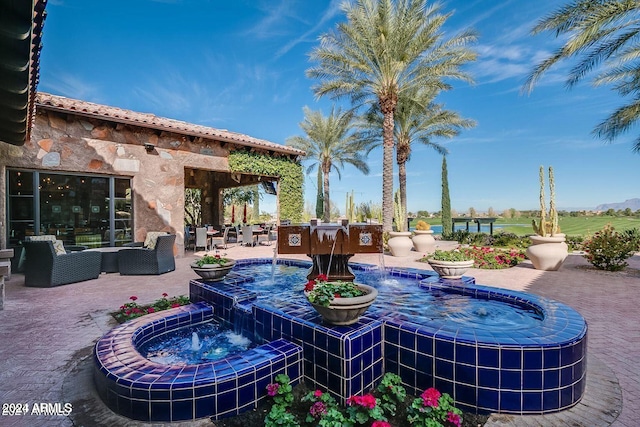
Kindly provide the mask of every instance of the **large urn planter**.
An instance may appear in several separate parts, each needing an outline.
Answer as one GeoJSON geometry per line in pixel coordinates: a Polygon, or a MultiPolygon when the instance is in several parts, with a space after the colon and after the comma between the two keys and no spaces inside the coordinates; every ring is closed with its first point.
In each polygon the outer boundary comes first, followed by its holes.
{"type": "Polygon", "coordinates": [[[557,271],[562,265],[568,254],[568,246],[565,242],[565,234],[557,234],[553,236],[542,236],[538,235],[530,236],[532,243],[526,251],[526,255],[531,261],[534,267],[539,270],[548,271],[557,271]]]}
{"type": "MultiPolygon", "coordinates": [[[[378,294],[377,290],[370,286],[362,284],[356,284],[358,288],[365,292],[363,296],[344,298],[335,298],[330,302],[329,306],[325,306],[309,302],[313,307],[321,316],[324,322],[333,325],[350,325],[356,323],[360,317],[372,304],[375,300],[378,294]]],[[[305,296],[309,293],[305,291],[305,296]]]]}
{"type": "Polygon", "coordinates": [[[454,261],[444,261],[438,260],[428,259],[429,264],[433,269],[441,278],[448,279],[460,279],[466,271],[468,269],[474,266],[474,260],[454,261]]]}
{"type": "Polygon", "coordinates": [[[228,262],[220,264],[203,264],[202,266],[198,266],[197,261],[192,262],[190,265],[193,271],[199,275],[202,278],[208,281],[219,281],[224,279],[226,275],[230,272],[235,265],[235,260],[228,259],[228,262]]]}
{"type": "Polygon", "coordinates": [[[433,230],[414,230],[414,236],[412,237],[413,245],[416,251],[421,253],[425,253],[432,252],[435,248],[435,240],[433,236],[433,230]]]}
{"type": "Polygon", "coordinates": [[[390,232],[390,238],[387,244],[392,256],[399,257],[404,257],[409,255],[413,247],[413,243],[411,239],[411,232],[390,232]]]}

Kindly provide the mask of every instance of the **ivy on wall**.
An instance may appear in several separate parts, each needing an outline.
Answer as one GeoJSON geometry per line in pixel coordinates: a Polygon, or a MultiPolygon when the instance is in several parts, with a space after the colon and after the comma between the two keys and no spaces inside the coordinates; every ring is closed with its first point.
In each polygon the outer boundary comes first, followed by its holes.
{"type": "Polygon", "coordinates": [[[245,151],[231,151],[228,160],[231,172],[236,172],[279,177],[279,187],[280,219],[289,219],[293,222],[302,222],[302,216],[304,200],[303,199],[303,186],[304,178],[301,164],[288,158],[282,157],[273,157],[263,154],[245,151]]]}

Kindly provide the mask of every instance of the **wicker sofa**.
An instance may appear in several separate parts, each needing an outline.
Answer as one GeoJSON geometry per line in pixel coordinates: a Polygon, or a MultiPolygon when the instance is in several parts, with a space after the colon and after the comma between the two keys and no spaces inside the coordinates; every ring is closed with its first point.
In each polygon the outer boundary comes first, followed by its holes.
{"type": "Polygon", "coordinates": [[[159,275],[175,270],[174,246],[176,235],[172,234],[168,234],[158,236],[154,248],[144,247],[142,242],[138,242],[125,245],[130,247],[129,248],[118,251],[118,261],[119,271],[121,275],[159,275]]]}
{"type": "Polygon", "coordinates": [[[52,241],[24,241],[25,256],[24,263],[25,285],[32,287],[50,287],[94,279],[100,277],[101,257],[100,252],[78,251],[57,254],[52,241]]]}

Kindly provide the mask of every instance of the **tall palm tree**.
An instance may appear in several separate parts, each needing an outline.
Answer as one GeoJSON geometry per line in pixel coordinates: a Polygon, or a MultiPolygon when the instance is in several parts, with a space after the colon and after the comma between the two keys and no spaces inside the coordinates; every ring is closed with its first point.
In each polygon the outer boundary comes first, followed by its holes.
{"type": "MultiPolygon", "coordinates": [[[[439,93],[431,88],[421,88],[414,92],[408,92],[407,96],[403,96],[399,99],[395,115],[394,133],[396,144],[396,160],[398,167],[400,200],[403,212],[407,212],[407,198],[406,183],[407,179],[406,164],[411,158],[411,146],[414,141],[419,142],[433,149],[443,156],[448,154],[448,150],[441,144],[433,140],[437,138],[452,138],[458,135],[462,129],[474,127],[476,123],[472,120],[462,118],[457,112],[444,109],[442,104],[435,103],[435,96],[439,93]]],[[[369,111],[365,117],[367,129],[372,124],[377,128],[382,122],[383,118],[377,107],[373,111],[369,111]]]]}
{"type": "Polygon", "coordinates": [[[443,39],[442,26],[451,14],[440,15],[440,5],[427,6],[427,0],[358,0],[342,4],[348,21],[339,24],[335,30],[321,36],[319,47],[315,48],[310,55],[318,64],[307,71],[308,77],[320,79],[320,83],[313,88],[317,96],[348,97],[356,108],[377,103],[384,117],[382,130],[383,140],[383,231],[391,231],[393,216],[393,170],[394,118],[399,96],[418,87],[431,87],[445,89],[451,87],[442,80],[450,78],[472,81],[459,67],[477,57],[467,46],[476,39],[474,32],[466,31],[447,40],[443,39]]]}
{"type": "MultiPolygon", "coordinates": [[[[558,49],[549,57],[537,65],[526,81],[523,89],[530,92],[543,74],[558,62],[566,59],[575,58],[578,62],[570,69],[565,85],[572,87],[592,71],[600,67],[604,70],[592,80],[595,85],[613,84],[613,89],[623,96],[632,95],[632,99],[610,115],[593,129],[594,134],[610,142],[633,126],[640,117],[640,63],[638,59],[640,52],[640,3],[636,0],[574,0],[542,19],[532,30],[533,34],[549,31],[566,40],[563,46],[558,49]]],[[[640,138],[636,138],[633,150],[640,153],[640,138]]]]}
{"type": "Polygon", "coordinates": [[[330,222],[330,195],[329,175],[333,169],[341,179],[340,170],[347,164],[351,164],[365,174],[369,174],[369,168],[365,160],[375,142],[367,138],[360,132],[352,130],[352,123],[354,119],[354,111],[343,112],[340,108],[333,107],[328,117],[323,116],[320,111],[312,111],[307,106],[303,108],[305,120],[299,124],[307,136],[295,136],[287,139],[286,144],[305,151],[307,159],[316,161],[307,166],[307,174],[311,173],[317,165],[321,170],[323,175],[324,203],[323,222],[330,222]]]}

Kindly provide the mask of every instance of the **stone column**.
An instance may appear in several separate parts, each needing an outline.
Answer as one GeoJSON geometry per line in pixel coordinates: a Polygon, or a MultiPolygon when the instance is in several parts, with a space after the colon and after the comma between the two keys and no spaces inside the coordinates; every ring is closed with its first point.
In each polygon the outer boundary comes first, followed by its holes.
{"type": "Polygon", "coordinates": [[[10,279],[11,275],[11,259],[14,254],[14,249],[2,249],[0,252],[0,310],[3,310],[4,306],[5,292],[5,282],[4,284],[5,277],[10,279]]]}

